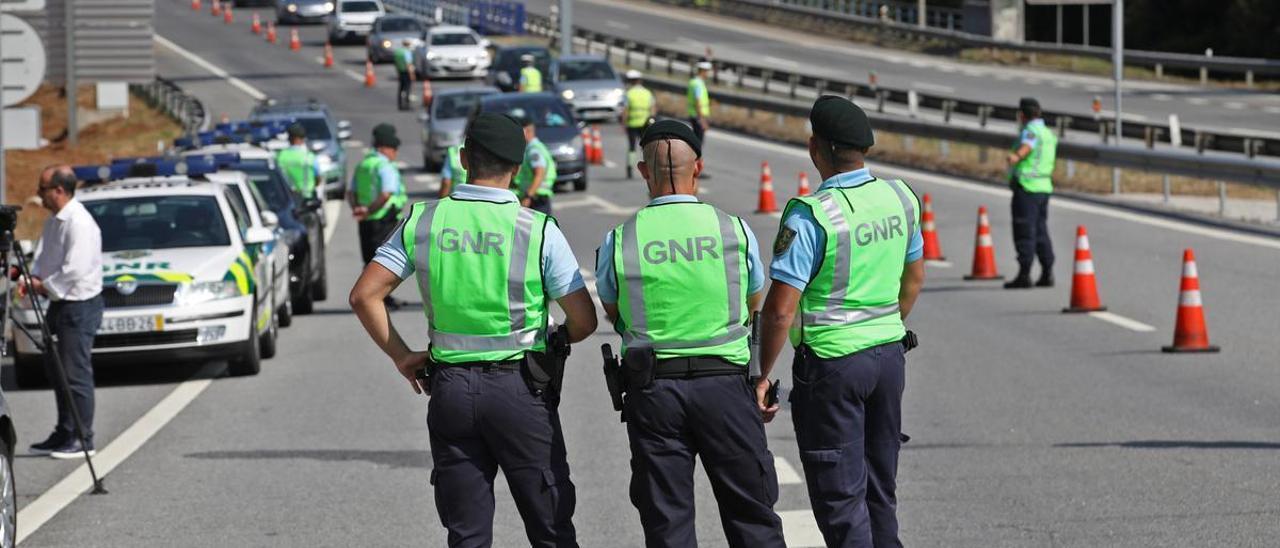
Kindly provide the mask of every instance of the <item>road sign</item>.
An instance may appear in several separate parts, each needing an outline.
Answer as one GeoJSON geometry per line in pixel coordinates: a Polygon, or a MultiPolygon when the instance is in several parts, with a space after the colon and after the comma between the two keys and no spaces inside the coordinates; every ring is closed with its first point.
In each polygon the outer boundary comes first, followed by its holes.
{"type": "Polygon", "coordinates": [[[46,5],[45,0],[0,0],[0,11],[7,12],[20,12],[41,11],[45,9],[46,5]]]}
{"type": "Polygon", "coordinates": [[[24,100],[34,93],[43,80],[47,64],[44,46],[39,36],[30,24],[12,15],[0,13],[0,49],[3,53],[0,70],[2,75],[3,101],[4,107],[14,105],[24,100]]]}

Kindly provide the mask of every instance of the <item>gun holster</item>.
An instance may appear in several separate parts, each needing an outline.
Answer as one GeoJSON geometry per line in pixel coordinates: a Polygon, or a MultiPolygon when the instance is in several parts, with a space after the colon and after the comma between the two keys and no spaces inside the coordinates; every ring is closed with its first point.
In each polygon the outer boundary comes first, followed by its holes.
{"type": "MultiPolygon", "coordinates": [[[[620,412],[624,411],[624,386],[625,382],[622,367],[609,344],[603,344],[601,348],[603,360],[603,372],[606,381],[606,385],[614,410],[620,412]]],[[[625,423],[625,412],[621,419],[625,423]]]]}
{"type": "Polygon", "coordinates": [[[570,352],[567,327],[562,326],[548,337],[545,352],[526,352],[521,368],[522,377],[534,395],[546,398],[550,401],[558,398],[562,386],[565,364],[570,352]]]}
{"type": "Polygon", "coordinates": [[[625,382],[626,391],[646,389],[651,386],[655,378],[656,360],[656,354],[653,348],[647,347],[632,347],[625,350],[622,363],[625,382]]]}
{"type": "Polygon", "coordinates": [[[919,346],[918,338],[915,332],[907,330],[905,335],[901,342],[903,346],[904,354],[919,346]]]}

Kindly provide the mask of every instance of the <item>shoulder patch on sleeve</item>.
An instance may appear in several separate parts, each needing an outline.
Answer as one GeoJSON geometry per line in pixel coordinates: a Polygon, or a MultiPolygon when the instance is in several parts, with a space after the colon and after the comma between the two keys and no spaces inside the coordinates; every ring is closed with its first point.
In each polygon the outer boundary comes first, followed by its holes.
{"type": "Polygon", "coordinates": [[[792,244],[797,234],[795,230],[783,225],[780,229],[775,239],[773,250],[773,254],[777,256],[787,251],[792,244]]]}

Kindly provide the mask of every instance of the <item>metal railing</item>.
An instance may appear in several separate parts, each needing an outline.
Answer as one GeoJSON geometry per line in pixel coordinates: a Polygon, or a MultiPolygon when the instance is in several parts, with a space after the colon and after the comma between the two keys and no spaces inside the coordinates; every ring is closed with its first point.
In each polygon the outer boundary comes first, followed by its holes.
{"type": "Polygon", "coordinates": [[[136,96],[140,97],[151,107],[159,110],[176,121],[182,126],[184,135],[203,130],[209,123],[207,112],[200,100],[184,91],[171,81],[158,77],[153,82],[145,84],[130,84],[130,91],[136,96]]]}
{"type": "Polygon", "coordinates": [[[481,1],[463,2],[428,0],[385,0],[385,5],[397,11],[411,14],[432,22],[468,26],[483,34],[489,35],[500,34],[521,34],[525,25],[525,11],[523,2],[501,1],[481,1]]]}

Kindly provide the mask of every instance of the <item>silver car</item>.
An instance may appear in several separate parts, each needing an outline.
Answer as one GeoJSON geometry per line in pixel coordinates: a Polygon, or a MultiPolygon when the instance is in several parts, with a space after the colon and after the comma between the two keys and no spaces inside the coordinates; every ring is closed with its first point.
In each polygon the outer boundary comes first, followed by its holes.
{"type": "Polygon", "coordinates": [[[394,52],[403,45],[404,40],[410,40],[409,48],[412,52],[420,48],[427,31],[427,26],[416,17],[403,15],[385,15],[374,22],[368,41],[368,58],[375,63],[392,62],[394,52]]]}
{"type": "Polygon", "coordinates": [[[443,164],[446,150],[450,147],[461,143],[468,119],[477,109],[481,97],[500,93],[499,89],[489,86],[473,86],[461,88],[456,88],[441,92],[434,97],[430,109],[421,116],[423,123],[423,163],[427,171],[438,171],[443,164]]]}
{"type": "Polygon", "coordinates": [[[329,21],[328,32],[330,41],[335,43],[342,42],[356,38],[365,38],[371,32],[374,22],[387,13],[380,0],[337,0],[335,11],[329,21]]]}
{"type": "Polygon", "coordinates": [[[551,66],[551,86],[553,91],[572,106],[579,119],[586,120],[602,120],[615,119],[620,115],[624,99],[624,86],[619,76],[603,57],[592,55],[571,55],[558,58],[551,66]]]}
{"type": "Polygon", "coordinates": [[[416,57],[418,72],[430,78],[446,78],[450,77],[469,78],[483,78],[487,74],[491,61],[488,49],[490,41],[482,37],[469,27],[449,25],[440,25],[432,28],[428,31],[424,46],[416,57]]]}
{"type": "Polygon", "coordinates": [[[285,24],[314,23],[326,21],[333,12],[335,8],[334,0],[277,0],[276,7],[276,20],[278,24],[285,24]]]}

